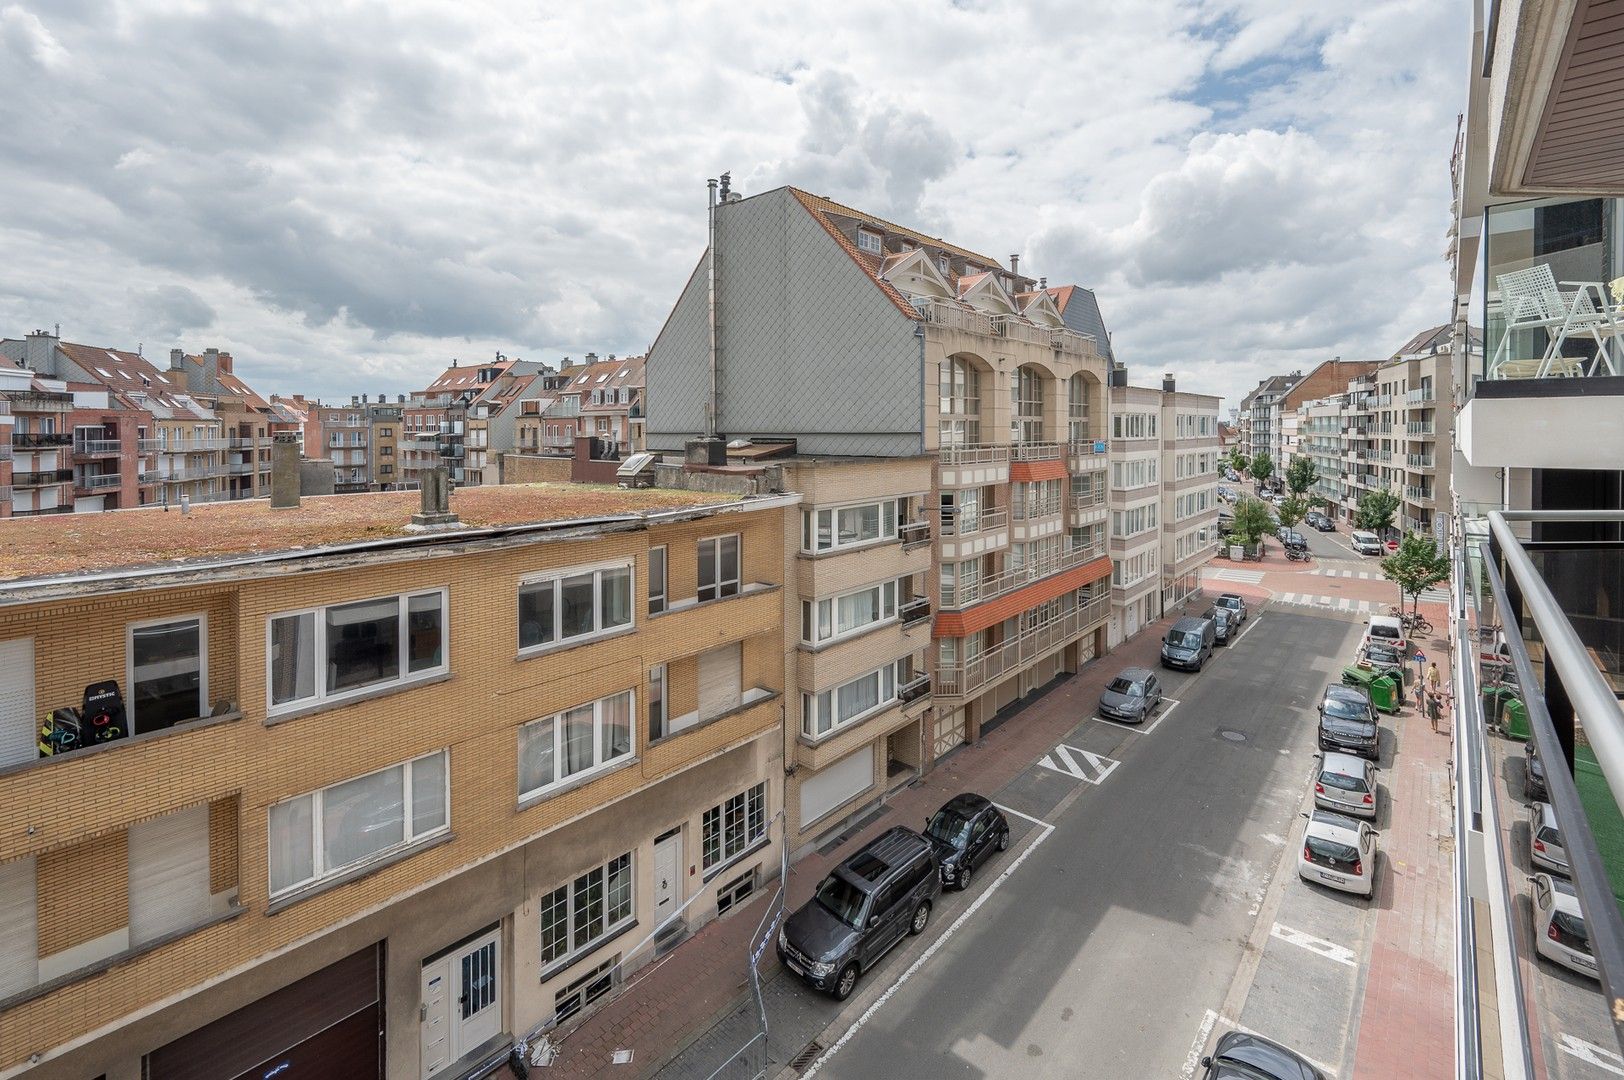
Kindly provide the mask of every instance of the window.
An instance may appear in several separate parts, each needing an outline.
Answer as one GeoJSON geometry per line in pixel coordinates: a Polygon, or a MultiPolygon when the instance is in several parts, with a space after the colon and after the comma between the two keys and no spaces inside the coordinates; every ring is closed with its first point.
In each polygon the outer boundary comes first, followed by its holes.
{"type": "Polygon", "coordinates": [[[894,703],[897,699],[897,689],[912,680],[912,657],[905,657],[834,688],[817,693],[803,693],[802,727],[804,736],[814,739],[822,738],[837,728],[864,718],[894,703]]]}
{"type": "Polygon", "coordinates": [[[522,653],[591,637],[632,625],[631,596],[631,569],[628,565],[596,569],[588,569],[521,583],[518,593],[519,630],[519,648],[522,653]]]}
{"type": "Polygon", "coordinates": [[[697,599],[702,601],[728,597],[738,594],[740,581],[740,537],[736,535],[700,540],[698,547],[698,582],[697,599]]]}
{"type": "Polygon", "coordinates": [[[706,810],[702,819],[702,869],[707,872],[737,857],[766,837],[765,797],[766,783],[764,782],[727,799],[724,803],[706,810]]]}
{"type": "Polygon", "coordinates": [[[138,733],[163,729],[204,715],[207,691],[206,670],[206,616],[196,615],[176,619],[132,624],[128,632],[128,642],[131,730],[138,733]]]}
{"type": "Polygon", "coordinates": [[[967,359],[953,358],[942,362],[939,371],[939,383],[940,445],[944,447],[970,445],[979,443],[979,372],[967,359]]]}
{"type": "Polygon", "coordinates": [[[268,621],[267,682],[270,711],[275,712],[340,699],[384,686],[402,684],[446,672],[445,590],[436,590],[274,615],[268,621]]]}
{"type": "Polygon", "coordinates": [[[805,551],[818,553],[897,537],[897,522],[906,505],[905,500],[888,499],[882,501],[842,507],[822,508],[803,511],[802,546],[805,551]]]}
{"type": "Polygon", "coordinates": [[[440,751],[270,806],[268,844],[270,894],[275,897],[307,884],[327,878],[448,829],[448,788],[447,751],[440,751]]]}
{"type": "Polygon", "coordinates": [[[1044,436],[1044,385],[1042,373],[1036,368],[1024,366],[1017,369],[1012,385],[1011,438],[1013,442],[1019,443],[1043,441],[1044,436]]]}
{"type": "Polygon", "coordinates": [[[629,923],[633,915],[632,858],[628,852],[575,878],[571,883],[560,886],[540,898],[541,924],[541,960],[545,966],[587,949],[595,942],[629,923]]]}
{"type": "Polygon", "coordinates": [[[882,253],[883,249],[882,237],[878,234],[860,228],[857,233],[857,247],[862,251],[877,254],[882,253]]]}
{"type": "Polygon", "coordinates": [[[666,611],[667,595],[666,575],[667,561],[667,549],[663,546],[650,548],[648,559],[648,610],[651,615],[666,611]]]}
{"type": "Polygon", "coordinates": [[[649,741],[657,740],[667,734],[668,718],[665,688],[667,670],[664,664],[649,668],[649,698],[648,707],[649,741]]]}
{"type": "Polygon", "coordinates": [[[719,886],[717,897],[717,913],[719,918],[735,908],[747,903],[755,891],[757,869],[753,867],[742,875],[719,886]]]}
{"type": "Polygon", "coordinates": [[[555,994],[554,1023],[560,1023],[576,1015],[589,1005],[605,996],[615,985],[619,956],[607,959],[555,994]]]}
{"type": "Polygon", "coordinates": [[[1074,374],[1068,381],[1068,439],[1072,442],[1085,442],[1091,438],[1091,432],[1087,382],[1082,374],[1074,374]]]}
{"type": "Polygon", "coordinates": [[[631,758],[633,745],[632,726],[633,693],[625,692],[527,723],[518,728],[518,781],[521,800],[537,795],[562,782],[631,758]]]}
{"type": "Polygon", "coordinates": [[[835,597],[802,602],[802,641],[808,644],[822,644],[896,617],[900,578],[835,597]]]}

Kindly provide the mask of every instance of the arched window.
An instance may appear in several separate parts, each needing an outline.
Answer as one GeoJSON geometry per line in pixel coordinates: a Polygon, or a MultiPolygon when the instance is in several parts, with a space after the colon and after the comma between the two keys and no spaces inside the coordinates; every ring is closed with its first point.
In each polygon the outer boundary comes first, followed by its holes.
{"type": "Polygon", "coordinates": [[[939,444],[943,447],[973,445],[980,442],[979,423],[979,399],[980,374],[969,359],[954,357],[943,361],[940,367],[939,392],[939,444]]]}
{"type": "Polygon", "coordinates": [[[1011,439],[1017,443],[1041,442],[1044,438],[1044,424],[1043,420],[1044,400],[1043,374],[1034,368],[1024,366],[1017,369],[1011,385],[1012,400],[1011,417],[1011,439]]]}
{"type": "Polygon", "coordinates": [[[1068,382],[1068,439],[1073,442],[1085,442],[1092,438],[1090,427],[1089,405],[1087,393],[1089,386],[1081,373],[1072,375],[1068,382]]]}

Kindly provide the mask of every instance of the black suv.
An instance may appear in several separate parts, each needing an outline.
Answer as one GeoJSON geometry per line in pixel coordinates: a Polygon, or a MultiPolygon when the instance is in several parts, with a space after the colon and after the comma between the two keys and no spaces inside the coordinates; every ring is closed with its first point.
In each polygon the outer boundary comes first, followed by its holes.
{"type": "Polygon", "coordinates": [[[933,902],[942,890],[940,867],[931,841],[911,830],[898,825],[881,835],[836,867],[819,885],[813,898],[788,918],[778,936],[777,954],[782,964],[812,986],[842,1001],[851,995],[858,978],[907,935],[921,933],[927,925],[933,902]]]}
{"type": "Polygon", "coordinates": [[[1321,750],[1348,752],[1374,760],[1379,757],[1379,727],[1377,717],[1368,694],[1363,688],[1331,683],[1326,689],[1319,707],[1318,745],[1321,750]]]}

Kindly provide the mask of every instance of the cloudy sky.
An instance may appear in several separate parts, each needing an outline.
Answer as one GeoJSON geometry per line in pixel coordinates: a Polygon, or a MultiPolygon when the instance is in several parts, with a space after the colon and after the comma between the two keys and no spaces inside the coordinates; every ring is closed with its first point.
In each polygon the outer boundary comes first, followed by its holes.
{"type": "Polygon", "coordinates": [[[65,339],[165,355],[170,347],[227,349],[257,389],[332,396],[420,388],[453,357],[545,359],[646,349],[704,245],[705,179],[729,168],[744,193],[793,183],[1001,258],[1019,251],[1026,272],[1094,287],[1135,382],[1174,371],[1182,386],[1236,399],[1261,376],[1331,358],[1381,358],[1450,311],[1444,252],[1450,151],[1464,82],[1466,7],[1452,0],[1378,0],[1352,5],[1253,0],[1069,0],[782,4],[412,3],[0,0],[0,52],[8,76],[0,114],[0,337],[60,322],[65,339]]]}

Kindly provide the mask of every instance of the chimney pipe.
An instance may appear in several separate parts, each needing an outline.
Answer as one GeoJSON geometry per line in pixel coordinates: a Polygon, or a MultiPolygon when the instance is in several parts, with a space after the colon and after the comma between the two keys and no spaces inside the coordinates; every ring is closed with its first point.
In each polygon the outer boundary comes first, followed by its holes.
{"type": "Polygon", "coordinates": [[[707,247],[709,396],[706,406],[706,436],[712,439],[717,435],[717,375],[718,363],[717,314],[717,276],[716,225],[718,181],[714,179],[708,181],[708,249],[707,247]]]}
{"type": "Polygon", "coordinates": [[[1176,385],[1173,373],[1165,373],[1162,382],[1162,389],[1164,393],[1172,393],[1176,392],[1176,385]]]}
{"type": "Polygon", "coordinates": [[[1019,254],[1012,254],[1009,256],[1010,266],[1010,270],[1011,276],[1016,276],[1019,272],[1019,262],[1020,258],[1019,254]]]}

